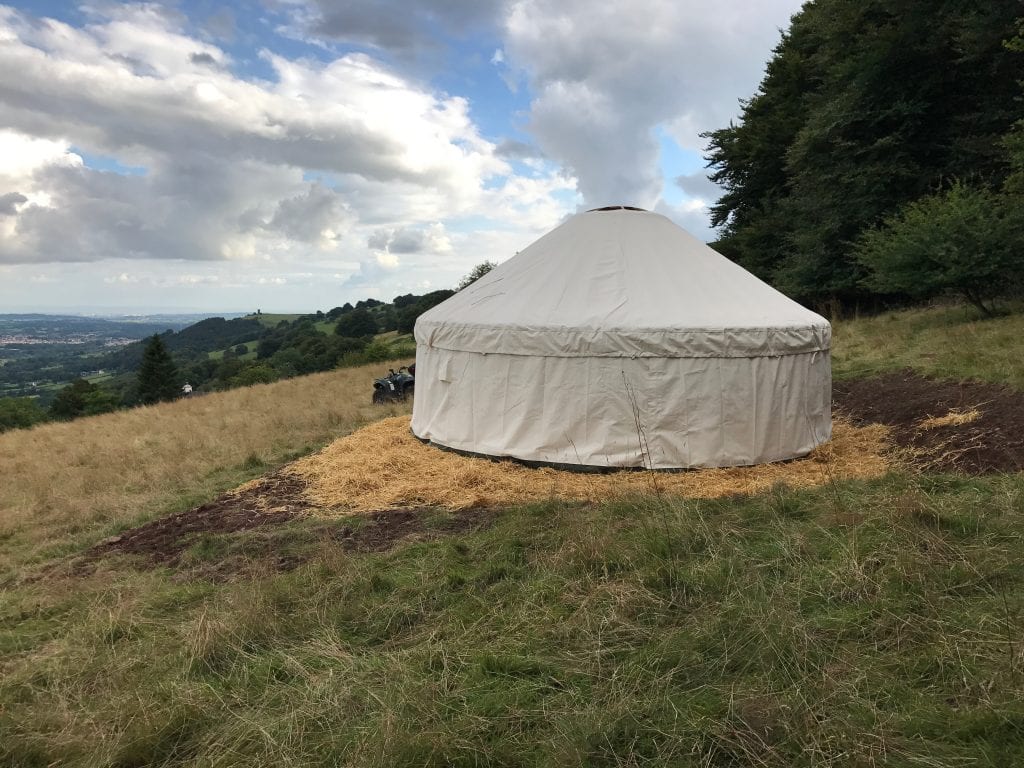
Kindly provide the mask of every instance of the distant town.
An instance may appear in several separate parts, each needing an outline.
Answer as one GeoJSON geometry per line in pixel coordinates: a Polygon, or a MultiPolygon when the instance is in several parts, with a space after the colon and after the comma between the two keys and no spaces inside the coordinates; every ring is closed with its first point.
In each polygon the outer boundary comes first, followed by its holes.
{"type": "Polygon", "coordinates": [[[21,334],[0,334],[0,346],[44,345],[57,344],[69,344],[76,345],[94,343],[99,343],[106,347],[117,347],[129,344],[138,339],[123,337],[108,338],[100,334],[89,333],[70,335],[61,333],[54,336],[45,336],[21,334]]]}

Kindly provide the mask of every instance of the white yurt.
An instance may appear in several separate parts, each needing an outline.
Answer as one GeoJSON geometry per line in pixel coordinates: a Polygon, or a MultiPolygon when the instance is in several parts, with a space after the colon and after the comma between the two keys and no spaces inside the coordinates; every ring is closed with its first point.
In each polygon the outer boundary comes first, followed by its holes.
{"type": "Polygon", "coordinates": [[[618,207],[577,214],[462,291],[420,316],[416,324],[416,390],[411,430],[420,439],[457,451],[581,469],[639,467],[666,469],[748,465],[802,456],[831,437],[830,325],[825,319],[799,305],[657,213],[618,207]]]}

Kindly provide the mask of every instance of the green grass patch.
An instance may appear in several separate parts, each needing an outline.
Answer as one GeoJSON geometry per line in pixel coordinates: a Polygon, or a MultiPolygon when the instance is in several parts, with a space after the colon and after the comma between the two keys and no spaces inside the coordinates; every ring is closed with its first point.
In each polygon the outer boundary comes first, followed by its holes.
{"type": "Polygon", "coordinates": [[[959,305],[886,313],[875,317],[840,321],[833,325],[833,373],[838,378],[861,377],[903,368],[912,368],[924,374],[945,378],[968,378],[1007,384],[1024,391],[1024,367],[1020,364],[1024,351],[1024,312],[986,319],[972,308],[959,305]]]}
{"type": "Polygon", "coordinates": [[[300,314],[264,313],[259,314],[251,314],[244,317],[248,320],[256,320],[265,326],[271,328],[275,327],[282,321],[293,322],[304,315],[300,314]]]}
{"type": "MultiPolygon", "coordinates": [[[[237,360],[246,361],[255,360],[257,357],[257,341],[246,343],[248,351],[240,355],[235,356],[237,360]]],[[[214,350],[207,353],[208,359],[215,360],[221,360],[224,358],[225,350],[214,350]]]]}
{"type": "Polygon", "coordinates": [[[314,328],[320,332],[329,335],[334,335],[337,322],[335,321],[323,320],[325,321],[318,321],[314,323],[314,328]]]}
{"type": "Polygon", "coordinates": [[[595,506],[552,502],[507,510],[477,533],[445,535],[448,513],[428,515],[427,530],[438,538],[407,537],[385,552],[352,552],[310,519],[272,530],[196,538],[180,571],[139,571],[117,560],[73,584],[23,585],[7,592],[0,620],[6,674],[0,682],[0,759],[4,764],[133,765],[711,765],[934,764],[1011,765],[1024,758],[1024,662],[1022,655],[1024,482],[1019,476],[944,482],[895,477],[796,493],[781,487],[760,497],[700,502],[643,497],[595,506]],[[204,568],[246,562],[241,576],[205,578],[204,568]],[[281,556],[301,562],[294,570],[279,572],[268,564],[281,556]]]}

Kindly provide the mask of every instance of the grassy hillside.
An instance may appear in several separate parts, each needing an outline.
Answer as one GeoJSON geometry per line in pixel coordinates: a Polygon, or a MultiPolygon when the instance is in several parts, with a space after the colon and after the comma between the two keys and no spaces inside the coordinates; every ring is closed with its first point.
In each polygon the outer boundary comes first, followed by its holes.
{"type": "Polygon", "coordinates": [[[0,434],[0,565],[0,586],[16,577],[18,566],[75,550],[103,536],[161,514],[189,507],[287,460],[312,451],[328,441],[386,413],[401,412],[389,407],[371,406],[372,379],[383,372],[380,364],[280,381],[153,406],[0,434]]]}
{"type": "Polygon", "coordinates": [[[276,327],[281,321],[293,322],[303,315],[299,314],[262,313],[258,315],[254,314],[244,316],[248,320],[256,320],[264,326],[270,328],[276,327]]]}
{"type": "Polygon", "coordinates": [[[1024,351],[1024,311],[995,318],[984,318],[974,309],[962,305],[887,313],[874,317],[839,322],[834,325],[833,373],[838,378],[858,377],[901,368],[913,368],[927,375],[952,378],[972,378],[1009,385],[1024,391],[1024,366],[1021,362],[1024,351]]]}
{"type": "MultiPolygon", "coordinates": [[[[332,522],[310,518],[236,534],[200,534],[173,566],[118,555],[80,564],[66,558],[132,524],[182,509],[392,410],[368,407],[371,366],[0,436],[0,765],[663,766],[1010,766],[1024,762],[1024,478],[1021,474],[978,477],[897,472],[874,482],[840,482],[805,492],[778,487],[763,495],[701,502],[652,495],[601,504],[547,503],[460,513],[399,511],[332,522]]],[[[952,309],[837,324],[836,367],[841,375],[906,366],[941,372],[948,347],[972,346],[971,375],[1016,384],[1011,355],[1024,356],[1016,318],[979,323],[952,309]]]]}

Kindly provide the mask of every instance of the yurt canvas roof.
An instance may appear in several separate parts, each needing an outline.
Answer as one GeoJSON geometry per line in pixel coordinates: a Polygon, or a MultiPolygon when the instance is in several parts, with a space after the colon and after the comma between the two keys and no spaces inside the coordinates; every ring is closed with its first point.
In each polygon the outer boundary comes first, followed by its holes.
{"type": "Polygon", "coordinates": [[[478,352],[549,356],[741,357],[818,351],[829,348],[829,323],[722,256],[665,217],[652,212],[622,209],[592,211],[574,216],[459,293],[421,316],[416,325],[417,342],[445,349],[478,352]]]}

